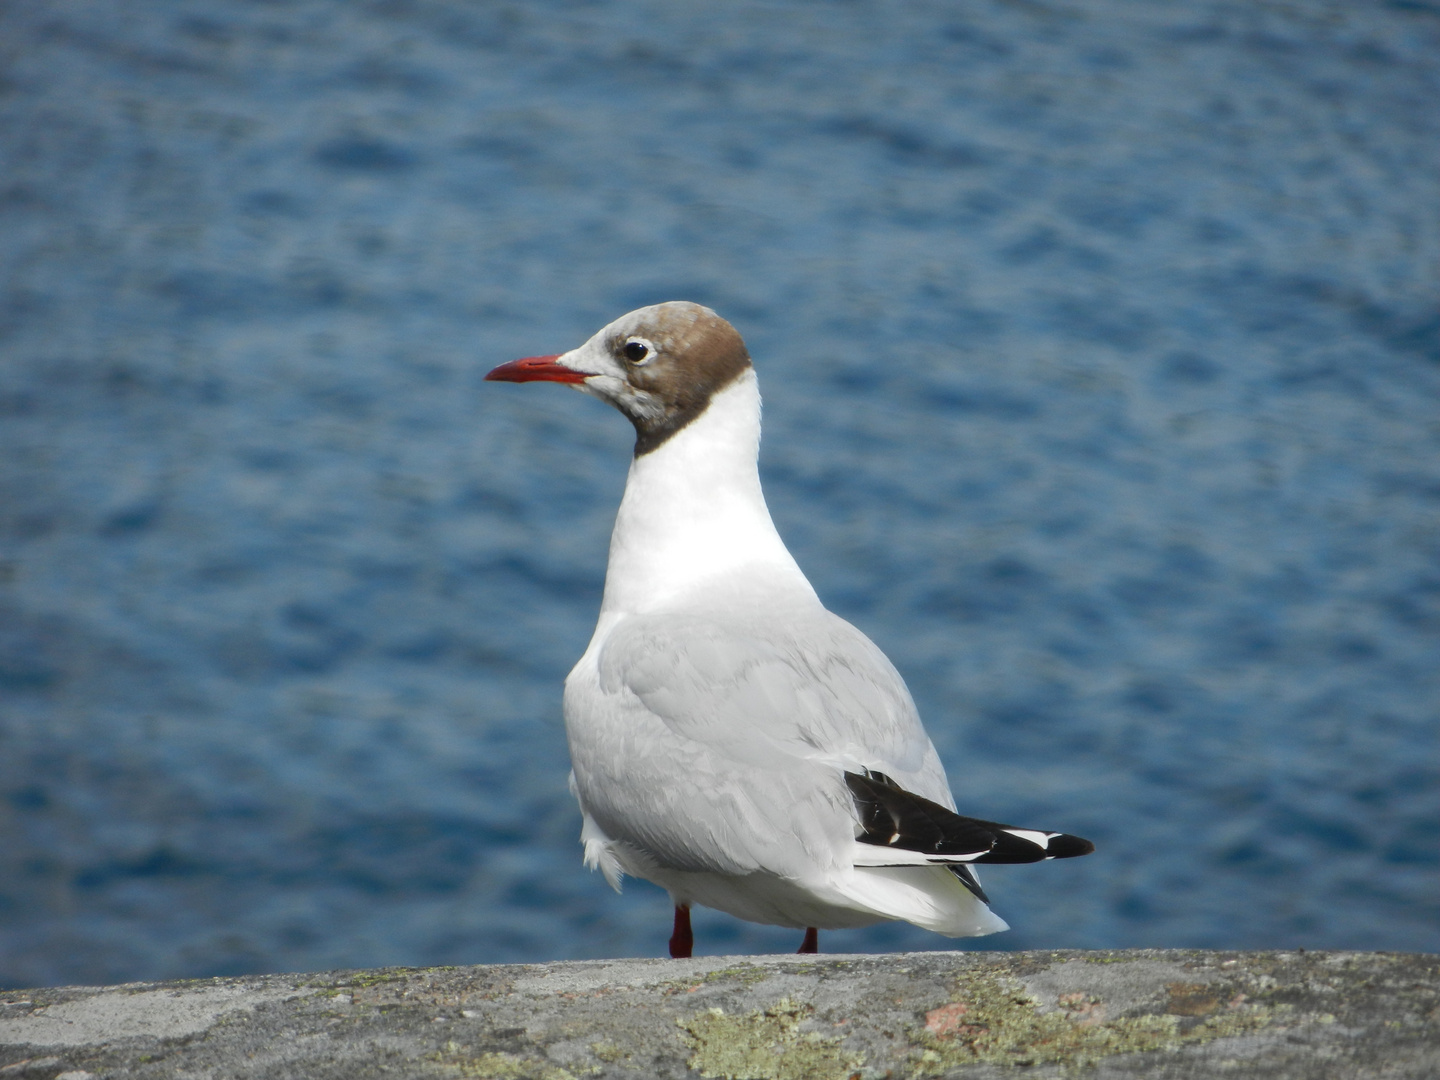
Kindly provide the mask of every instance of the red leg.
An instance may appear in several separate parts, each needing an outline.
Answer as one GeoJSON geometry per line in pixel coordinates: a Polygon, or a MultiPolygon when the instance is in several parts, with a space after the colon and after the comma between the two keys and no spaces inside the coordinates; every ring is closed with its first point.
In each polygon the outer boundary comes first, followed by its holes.
{"type": "Polygon", "coordinates": [[[816,927],[811,927],[806,930],[804,939],[797,953],[802,954],[813,954],[818,953],[818,932],[816,927]]]}
{"type": "Polygon", "coordinates": [[[693,941],[689,908],[676,905],[675,909],[673,933],[669,941],[669,950],[671,958],[688,958],[692,957],[693,941]]]}

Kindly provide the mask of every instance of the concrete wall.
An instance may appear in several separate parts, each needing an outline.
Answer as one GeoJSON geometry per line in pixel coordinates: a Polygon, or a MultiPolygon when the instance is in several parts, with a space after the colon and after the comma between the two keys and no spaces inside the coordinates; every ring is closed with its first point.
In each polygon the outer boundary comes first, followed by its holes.
{"type": "Polygon", "coordinates": [[[778,1080],[1000,1075],[1062,1076],[1079,1067],[1090,1077],[1432,1078],[1440,1074],[1440,956],[1369,953],[1238,953],[1140,950],[1116,952],[946,953],[802,957],[776,956],[614,961],[283,975],[0,993],[0,1078],[86,1080],[92,1077],[457,1077],[559,1080],[590,1076],[774,1078],[778,1080]]]}

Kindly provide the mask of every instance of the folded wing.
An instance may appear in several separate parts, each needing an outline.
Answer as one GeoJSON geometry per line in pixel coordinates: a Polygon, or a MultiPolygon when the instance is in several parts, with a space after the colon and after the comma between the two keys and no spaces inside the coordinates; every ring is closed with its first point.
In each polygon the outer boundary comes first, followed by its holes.
{"type": "Polygon", "coordinates": [[[737,873],[762,868],[786,875],[819,864],[847,865],[855,834],[854,806],[842,772],[874,766],[934,802],[951,799],[943,768],[902,681],[877,647],[847,623],[813,603],[806,609],[767,613],[766,619],[750,623],[726,611],[687,610],[626,617],[609,635],[588,666],[583,660],[567,681],[566,715],[580,803],[609,837],[641,847],[669,867],[737,873]]]}
{"type": "Polygon", "coordinates": [[[860,815],[861,833],[858,842],[879,849],[871,861],[863,856],[856,859],[856,865],[910,865],[918,858],[929,863],[1027,863],[1086,855],[1095,849],[1091,842],[1069,834],[1028,829],[962,816],[941,805],[906,790],[884,773],[866,769],[863,774],[847,771],[844,776],[860,815]]]}
{"type": "Polygon", "coordinates": [[[635,846],[670,868],[740,874],[761,870],[798,877],[827,868],[943,868],[982,901],[985,897],[968,864],[1031,862],[1086,854],[1093,846],[1080,838],[957,815],[944,771],[901,678],[877,647],[845,621],[816,606],[750,625],[725,613],[698,611],[632,616],[614,629],[590,668],[578,667],[567,683],[567,719],[581,804],[609,837],[635,846]]]}

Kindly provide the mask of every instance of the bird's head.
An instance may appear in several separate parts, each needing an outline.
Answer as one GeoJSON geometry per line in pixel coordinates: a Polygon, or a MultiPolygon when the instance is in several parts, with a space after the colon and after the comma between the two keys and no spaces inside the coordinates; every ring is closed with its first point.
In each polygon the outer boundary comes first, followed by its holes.
{"type": "Polygon", "coordinates": [[[674,301],[634,310],[606,326],[579,347],[563,354],[525,358],[501,365],[485,375],[487,380],[518,382],[545,381],[566,383],[612,404],[630,420],[637,431],[636,457],[654,450],[701,413],[715,393],[727,386],[752,366],[740,333],[712,310],[691,302],[674,301]]]}

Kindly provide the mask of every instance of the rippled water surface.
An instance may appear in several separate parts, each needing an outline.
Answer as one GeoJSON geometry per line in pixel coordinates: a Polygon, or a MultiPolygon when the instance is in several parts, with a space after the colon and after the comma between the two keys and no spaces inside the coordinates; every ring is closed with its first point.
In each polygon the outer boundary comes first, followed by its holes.
{"type": "MultiPolygon", "coordinates": [[[[556,388],[482,384],[495,362],[570,347],[625,309],[674,297],[713,305],[747,336],[767,399],[763,476],[780,529],[828,604],[874,637],[907,676],[966,810],[1093,837],[1100,853],[1068,864],[992,869],[985,882],[1012,931],[978,946],[1275,946],[1440,949],[1435,833],[1440,642],[1440,9],[1431,3],[819,3],[105,2],[0,7],[0,986],[356,966],[660,954],[669,926],[664,894],[640,882],[618,897],[582,868],[559,714],[560,681],[589,638],[629,450],[629,425],[598,403],[556,388]]],[[[707,915],[696,926],[702,953],[794,949],[794,934],[707,915]]],[[[952,947],[947,940],[896,926],[825,936],[830,951],[952,947]]]]}

